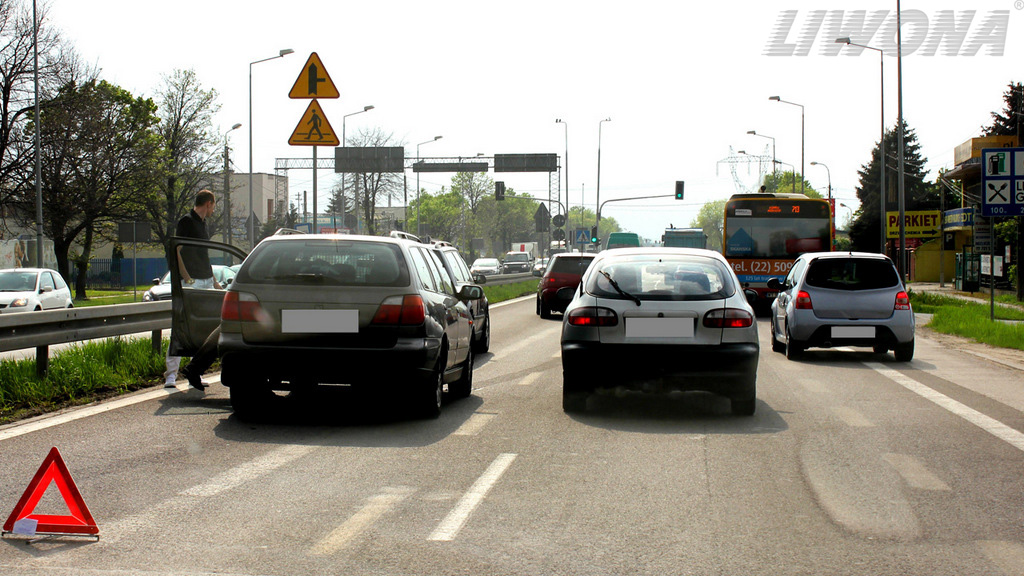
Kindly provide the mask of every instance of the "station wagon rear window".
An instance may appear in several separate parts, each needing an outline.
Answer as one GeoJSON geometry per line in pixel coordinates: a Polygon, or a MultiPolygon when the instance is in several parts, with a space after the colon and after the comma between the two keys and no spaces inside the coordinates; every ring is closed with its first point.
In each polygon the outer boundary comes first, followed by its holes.
{"type": "Polygon", "coordinates": [[[820,258],[812,261],[807,272],[806,284],[813,287],[852,291],[891,288],[899,285],[899,277],[892,263],[888,260],[856,258],[820,258]]]}
{"type": "Polygon", "coordinates": [[[309,239],[301,241],[272,242],[257,248],[247,259],[238,276],[241,283],[262,283],[304,285],[365,286],[400,287],[410,285],[409,269],[400,247],[396,244],[380,242],[358,242],[338,240],[309,239]]]}
{"type": "Polygon", "coordinates": [[[678,255],[668,256],[644,256],[603,259],[591,265],[598,267],[589,274],[587,291],[596,296],[615,299],[624,298],[611,283],[613,279],[620,289],[643,300],[713,300],[726,298],[734,294],[736,289],[731,279],[728,268],[716,259],[697,256],[678,255]]]}

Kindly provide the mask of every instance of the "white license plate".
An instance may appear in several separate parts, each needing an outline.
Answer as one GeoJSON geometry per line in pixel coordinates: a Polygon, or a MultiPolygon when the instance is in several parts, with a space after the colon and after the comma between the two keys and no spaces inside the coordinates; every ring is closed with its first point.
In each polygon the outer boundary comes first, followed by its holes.
{"type": "Polygon", "coordinates": [[[875,338],[876,330],[874,326],[836,326],[831,328],[831,338],[875,338]]]}
{"type": "Polygon", "coordinates": [[[765,294],[765,298],[768,299],[773,299],[777,297],[777,293],[775,292],[766,292],[765,294]]]}
{"type": "Polygon", "coordinates": [[[358,333],[359,325],[358,310],[282,310],[282,333],[358,333]]]}
{"type": "Polygon", "coordinates": [[[690,318],[625,318],[626,338],[694,338],[694,320],[690,318]]]}

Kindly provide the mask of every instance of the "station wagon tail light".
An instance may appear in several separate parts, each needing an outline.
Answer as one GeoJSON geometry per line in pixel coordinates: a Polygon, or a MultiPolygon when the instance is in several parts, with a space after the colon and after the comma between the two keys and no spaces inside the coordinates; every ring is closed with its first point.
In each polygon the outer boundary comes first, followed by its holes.
{"type": "Polygon", "coordinates": [[[618,318],[615,312],[611,309],[600,307],[582,307],[572,310],[568,315],[568,323],[573,326],[594,327],[609,327],[618,325],[618,318]]]}
{"type": "Polygon", "coordinates": [[[713,310],[704,315],[703,322],[704,326],[710,328],[745,328],[753,325],[753,316],[745,310],[739,309],[726,308],[713,310]]]}
{"type": "Polygon", "coordinates": [[[227,291],[222,304],[221,319],[227,321],[247,321],[256,322],[260,320],[265,314],[259,301],[255,295],[249,293],[232,291],[227,291]]]}
{"type": "Polygon", "coordinates": [[[908,294],[904,291],[900,291],[896,296],[894,310],[910,310],[911,308],[908,294]]]}
{"type": "Polygon", "coordinates": [[[425,319],[425,305],[420,295],[406,295],[404,296],[390,296],[383,301],[374,316],[372,323],[379,325],[418,325],[423,323],[425,319]]]}
{"type": "Polygon", "coordinates": [[[795,309],[805,309],[809,310],[813,308],[810,296],[806,291],[799,291],[795,300],[795,309]]]}

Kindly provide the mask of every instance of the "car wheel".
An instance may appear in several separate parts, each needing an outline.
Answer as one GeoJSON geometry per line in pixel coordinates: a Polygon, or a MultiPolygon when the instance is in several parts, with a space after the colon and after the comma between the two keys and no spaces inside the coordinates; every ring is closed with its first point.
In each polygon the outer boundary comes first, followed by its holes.
{"type": "Polygon", "coordinates": [[[756,405],[756,398],[751,399],[731,399],[731,413],[736,416],[751,416],[755,413],[756,405]]]}
{"type": "Polygon", "coordinates": [[[803,350],[803,348],[800,342],[794,340],[791,335],[787,325],[786,332],[786,340],[785,353],[788,360],[795,360],[799,358],[803,350]]]}
{"type": "Polygon", "coordinates": [[[776,331],[774,322],[770,322],[771,340],[771,347],[773,352],[783,353],[786,349],[785,345],[780,341],[776,338],[776,331]]]}
{"type": "Polygon", "coordinates": [[[550,308],[544,304],[543,300],[540,300],[538,306],[539,304],[539,314],[542,319],[550,319],[552,316],[550,308]]]}
{"type": "Polygon", "coordinates": [[[480,354],[488,352],[490,343],[490,320],[488,314],[485,318],[485,325],[484,332],[479,339],[473,341],[474,353],[480,354]]]}
{"type": "Polygon", "coordinates": [[[905,344],[898,344],[894,349],[896,360],[902,362],[908,362],[912,360],[914,355],[914,340],[912,340],[905,344]]]}
{"type": "Polygon", "coordinates": [[[474,355],[472,346],[470,346],[467,358],[464,364],[462,373],[456,382],[449,384],[449,390],[453,397],[458,398],[465,398],[470,396],[472,392],[473,368],[474,355]]]}
{"type": "Polygon", "coordinates": [[[588,394],[584,391],[581,391],[577,385],[577,378],[563,370],[563,387],[562,406],[564,412],[581,412],[585,411],[588,394]]]}
{"type": "Polygon", "coordinates": [[[439,418],[441,411],[443,388],[444,359],[448,353],[443,348],[441,354],[433,371],[430,377],[416,394],[416,404],[415,408],[423,418],[439,418]]]}

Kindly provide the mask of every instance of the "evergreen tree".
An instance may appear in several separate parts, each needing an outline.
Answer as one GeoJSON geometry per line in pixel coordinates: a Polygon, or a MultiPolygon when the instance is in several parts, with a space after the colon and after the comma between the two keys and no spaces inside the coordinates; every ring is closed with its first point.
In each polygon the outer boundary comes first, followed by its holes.
{"type": "Polygon", "coordinates": [[[982,133],[986,136],[1012,135],[1021,136],[1024,123],[1024,84],[1011,82],[1003,96],[1005,108],[1002,112],[991,112],[993,120],[991,125],[982,127],[982,133]]]}
{"type": "MultiPolygon", "coordinates": [[[[850,227],[850,239],[854,250],[875,252],[879,250],[881,218],[880,192],[879,188],[880,182],[879,144],[877,142],[871,154],[871,160],[859,170],[860,180],[856,193],[862,205],[857,218],[850,227]]],[[[938,186],[925,182],[925,164],[927,160],[921,156],[916,134],[904,121],[904,211],[935,210],[940,208],[938,186]]],[[[898,212],[898,144],[896,126],[885,134],[886,159],[886,177],[885,212],[898,212]]],[[[948,198],[946,202],[955,202],[948,198]]]]}

